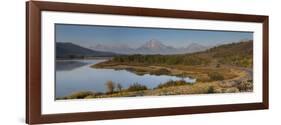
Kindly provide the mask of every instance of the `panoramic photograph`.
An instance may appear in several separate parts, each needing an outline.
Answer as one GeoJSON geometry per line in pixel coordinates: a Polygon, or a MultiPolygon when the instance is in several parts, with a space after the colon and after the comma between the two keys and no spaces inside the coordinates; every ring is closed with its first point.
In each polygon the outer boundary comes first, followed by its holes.
{"type": "Polygon", "coordinates": [[[139,27],[110,26],[88,25],[63,24],[55,24],[55,100],[82,99],[112,98],[121,97],[163,96],[181,95],[202,94],[217,94],[240,93],[253,92],[253,32],[235,31],[202,30],[186,29],[159,28],[139,27]]]}

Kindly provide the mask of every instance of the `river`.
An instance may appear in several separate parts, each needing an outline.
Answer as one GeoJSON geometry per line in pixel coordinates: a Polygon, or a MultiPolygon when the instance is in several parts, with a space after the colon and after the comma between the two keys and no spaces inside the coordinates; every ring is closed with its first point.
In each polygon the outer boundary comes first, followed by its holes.
{"type": "Polygon", "coordinates": [[[174,76],[162,75],[149,75],[151,74],[140,75],[124,70],[105,69],[95,68],[90,67],[91,65],[105,61],[105,59],[92,59],[90,60],[56,60],[56,75],[55,94],[56,98],[59,97],[66,96],[74,92],[83,91],[106,92],[106,88],[105,83],[110,80],[116,83],[120,84],[125,88],[134,83],[138,83],[146,86],[151,89],[157,86],[158,84],[166,82],[170,80],[184,80],[191,83],[196,81],[188,77],[182,78],[174,76]]]}

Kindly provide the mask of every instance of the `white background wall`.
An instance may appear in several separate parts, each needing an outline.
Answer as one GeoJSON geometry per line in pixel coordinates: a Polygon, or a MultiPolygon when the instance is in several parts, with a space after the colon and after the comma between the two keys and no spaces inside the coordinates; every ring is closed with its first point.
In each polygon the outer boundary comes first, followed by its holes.
{"type": "MultiPolygon", "coordinates": [[[[254,14],[262,14],[270,16],[270,68],[270,110],[249,111],[237,112],[215,113],[191,115],[171,116],[161,117],[141,118],[114,120],[110,120],[68,123],[63,124],[82,124],[109,125],[116,124],[129,125],[160,124],[165,125],[174,124],[189,124],[206,125],[213,124],[217,125],[260,124],[280,123],[281,103],[280,99],[281,93],[281,84],[279,78],[279,72],[281,69],[281,49],[278,49],[281,47],[280,30],[281,26],[280,3],[276,0],[204,0],[90,0],[79,0],[79,2],[88,2],[98,4],[130,6],[176,9],[187,10],[212,11],[217,12],[239,13],[254,14]]],[[[1,59],[0,64],[0,96],[1,100],[0,105],[0,125],[16,125],[24,124],[25,116],[25,0],[2,0],[0,6],[0,35],[0,55],[1,59]]],[[[78,0],[68,0],[66,1],[78,2],[78,0]]],[[[61,0],[52,0],[55,1],[63,1],[61,0]]]]}

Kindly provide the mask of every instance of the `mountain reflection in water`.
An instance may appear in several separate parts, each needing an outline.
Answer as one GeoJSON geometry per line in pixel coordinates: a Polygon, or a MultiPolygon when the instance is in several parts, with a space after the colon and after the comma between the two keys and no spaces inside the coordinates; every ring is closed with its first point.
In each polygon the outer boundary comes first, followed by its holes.
{"type": "Polygon", "coordinates": [[[56,61],[56,70],[59,71],[70,71],[78,68],[88,64],[87,62],[75,61],[76,60],[71,61],[73,60],[69,61],[68,59],[68,61],[60,60],[61,61],[56,61]]]}

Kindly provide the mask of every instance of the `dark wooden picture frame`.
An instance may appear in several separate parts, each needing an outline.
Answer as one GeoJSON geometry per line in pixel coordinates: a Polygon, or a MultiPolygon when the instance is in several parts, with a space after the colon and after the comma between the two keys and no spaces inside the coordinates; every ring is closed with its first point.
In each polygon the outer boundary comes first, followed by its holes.
{"type": "Polygon", "coordinates": [[[267,109],[269,108],[269,98],[268,75],[268,33],[269,21],[268,16],[237,14],[232,14],[208,12],[188,11],[144,8],[128,7],[110,6],[98,5],[82,4],[64,3],[46,2],[30,1],[26,3],[26,123],[32,124],[60,122],[83,121],[92,120],[115,119],[123,118],[146,117],[156,116],[177,115],[185,114],[206,113],[215,112],[238,111],[248,110],[267,109]],[[42,109],[41,104],[41,55],[41,11],[51,11],[68,12],[89,13],[110,14],[123,15],[142,16],[157,17],[167,17],[171,18],[194,19],[214,20],[225,21],[253,22],[262,23],[263,32],[262,36],[263,44],[263,74],[262,88],[263,94],[262,103],[252,103],[236,104],[218,105],[200,106],[178,107],[157,108],[149,109],[126,110],[110,111],[87,112],[83,113],[78,113],[52,114],[44,115],[41,113],[42,109]]]}

